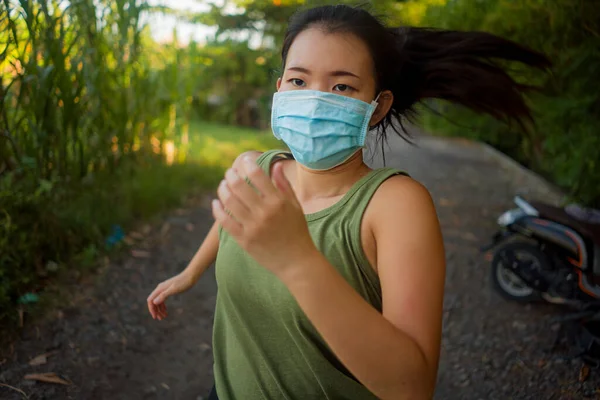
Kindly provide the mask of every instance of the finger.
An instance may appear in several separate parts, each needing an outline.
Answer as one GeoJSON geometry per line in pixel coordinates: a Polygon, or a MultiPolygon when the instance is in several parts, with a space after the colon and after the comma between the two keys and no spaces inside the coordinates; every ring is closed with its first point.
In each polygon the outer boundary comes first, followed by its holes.
{"type": "Polygon", "coordinates": [[[167,317],[166,305],[165,303],[161,303],[161,304],[157,306],[158,313],[163,319],[167,317]]]}
{"type": "Polygon", "coordinates": [[[149,311],[154,319],[156,319],[157,315],[156,308],[154,301],[160,290],[163,288],[159,285],[150,295],[147,299],[147,303],[149,311]]]}
{"type": "Polygon", "coordinates": [[[159,309],[162,314],[166,316],[167,314],[167,307],[166,303],[162,303],[159,305],[159,309]]]}
{"type": "Polygon", "coordinates": [[[163,291],[165,286],[164,282],[160,284],[152,291],[147,300],[150,302],[162,291],[163,291]]]}
{"type": "Polygon", "coordinates": [[[154,320],[159,319],[160,321],[161,315],[161,314],[158,306],[152,303],[149,305],[149,309],[151,309],[151,313],[153,317],[154,320]]]}
{"type": "MultiPolygon", "coordinates": [[[[227,209],[232,214],[234,218],[242,223],[247,220],[251,215],[250,211],[246,205],[244,204],[239,195],[233,193],[228,184],[227,181],[222,181],[218,188],[217,193],[219,198],[225,209],[227,209]]],[[[240,185],[249,186],[243,182],[240,185]]]]}
{"type": "Polygon", "coordinates": [[[172,290],[170,285],[169,287],[165,289],[156,296],[153,300],[153,304],[158,305],[162,303],[171,295],[171,292],[172,290]]]}
{"type": "Polygon", "coordinates": [[[247,171],[247,176],[253,185],[262,195],[264,197],[276,196],[278,194],[270,178],[254,161],[249,158],[244,158],[244,165],[247,171]]]}
{"type": "Polygon", "coordinates": [[[221,225],[223,229],[234,237],[238,237],[243,233],[243,228],[241,224],[233,219],[230,215],[227,214],[220,200],[216,199],[212,201],[212,209],[213,215],[216,221],[221,225]]]}
{"type": "Polygon", "coordinates": [[[157,317],[155,310],[155,306],[149,298],[147,301],[147,303],[148,309],[153,319],[156,319],[156,315],[157,317]]]}
{"type": "MultiPolygon", "coordinates": [[[[231,191],[245,206],[248,210],[252,210],[256,205],[260,203],[261,198],[261,194],[256,190],[233,169],[229,169],[224,176],[228,187],[231,191]]],[[[228,204],[224,204],[226,208],[228,208],[228,204]]]]}

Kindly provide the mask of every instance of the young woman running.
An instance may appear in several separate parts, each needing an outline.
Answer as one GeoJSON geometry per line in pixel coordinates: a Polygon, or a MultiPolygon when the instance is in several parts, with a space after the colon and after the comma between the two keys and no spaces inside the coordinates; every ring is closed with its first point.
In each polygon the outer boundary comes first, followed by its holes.
{"type": "Polygon", "coordinates": [[[292,17],[282,49],[283,70],[273,100],[272,131],[291,151],[248,152],[239,156],[218,188],[218,199],[212,203],[216,222],[186,270],[159,285],[147,299],[151,315],[158,320],[167,317],[166,298],[190,289],[215,259],[218,290],[213,337],[215,390],[210,396],[224,400],[295,399],[428,399],[433,396],[440,352],[445,265],[442,236],[430,193],[419,183],[394,168],[370,169],[363,161],[362,150],[368,133],[383,139],[386,128],[402,133],[397,127],[413,114],[413,106],[427,98],[441,98],[499,118],[524,123],[531,115],[520,93],[528,88],[515,82],[494,60],[517,61],[540,69],[550,66],[545,56],[491,34],[410,28],[388,29],[364,9],[339,5],[310,9],[292,17]]]}

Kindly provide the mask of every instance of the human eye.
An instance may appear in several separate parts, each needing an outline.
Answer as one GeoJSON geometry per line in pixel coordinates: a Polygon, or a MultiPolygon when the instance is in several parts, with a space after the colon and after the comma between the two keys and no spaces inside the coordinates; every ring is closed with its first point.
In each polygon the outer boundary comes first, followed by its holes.
{"type": "Polygon", "coordinates": [[[339,84],[335,86],[334,86],[333,90],[336,91],[340,92],[344,92],[348,93],[356,90],[352,87],[348,85],[344,84],[339,84]]]}
{"type": "Polygon", "coordinates": [[[306,83],[302,80],[297,78],[293,78],[287,81],[294,85],[292,86],[298,87],[302,87],[306,86],[306,83]]]}

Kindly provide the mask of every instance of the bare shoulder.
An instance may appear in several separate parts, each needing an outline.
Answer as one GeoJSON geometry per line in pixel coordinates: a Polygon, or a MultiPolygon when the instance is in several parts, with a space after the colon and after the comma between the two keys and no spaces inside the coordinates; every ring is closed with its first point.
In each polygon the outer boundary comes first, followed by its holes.
{"type": "Polygon", "coordinates": [[[405,175],[395,175],[384,181],[376,192],[373,198],[373,202],[380,206],[391,207],[395,209],[403,209],[407,208],[412,209],[413,207],[422,208],[428,208],[433,207],[433,201],[430,193],[426,187],[421,183],[412,178],[405,175]]]}
{"type": "Polygon", "coordinates": [[[437,215],[432,197],[427,188],[421,183],[405,175],[396,175],[383,182],[373,197],[371,204],[371,219],[375,227],[383,225],[388,226],[392,225],[395,229],[399,229],[405,226],[428,221],[433,222],[437,224],[437,215]]]}

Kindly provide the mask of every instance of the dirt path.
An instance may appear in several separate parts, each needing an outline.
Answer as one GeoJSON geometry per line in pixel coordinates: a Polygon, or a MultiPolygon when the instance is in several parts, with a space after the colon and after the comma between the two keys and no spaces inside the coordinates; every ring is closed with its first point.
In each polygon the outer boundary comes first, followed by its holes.
{"type": "MultiPolygon", "coordinates": [[[[85,294],[75,301],[73,307],[58,311],[56,320],[43,326],[28,329],[6,364],[0,366],[0,381],[20,388],[34,399],[128,399],[197,399],[208,394],[212,381],[211,329],[216,290],[212,268],[186,296],[171,299],[168,304],[170,318],[160,322],[150,319],[144,300],[158,282],[175,274],[185,267],[210,227],[211,216],[208,209],[200,206],[173,213],[144,240],[143,245],[135,247],[138,257],[130,257],[120,262],[114,263],[104,270],[96,285],[83,288],[85,294]],[[29,373],[54,371],[74,384],[67,387],[25,381],[21,378],[29,373]],[[28,366],[28,361],[35,356],[52,351],[58,352],[48,358],[48,363],[37,367],[28,366]]],[[[0,387],[0,399],[17,399],[21,398],[13,391],[0,387]]]]}
{"type": "MultiPolygon", "coordinates": [[[[211,323],[216,291],[212,269],[191,292],[169,302],[171,318],[159,323],[148,316],[144,300],[157,282],[178,272],[186,265],[209,227],[211,215],[206,207],[198,206],[174,213],[166,219],[165,229],[157,227],[141,249],[150,252],[149,257],[130,257],[107,268],[95,286],[76,288],[82,295],[74,299],[72,307],[58,311],[55,320],[37,327],[29,327],[13,349],[4,349],[6,360],[0,366],[0,381],[21,389],[33,399],[199,399],[206,395],[212,383],[211,364],[211,323]],[[52,371],[72,382],[71,387],[23,381],[24,374],[52,371]],[[33,367],[28,364],[31,357],[56,350],[45,365],[33,367]]],[[[405,169],[429,188],[435,198],[443,227],[447,250],[448,269],[443,348],[437,399],[580,399],[600,386],[598,374],[594,374],[583,384],[579,384],[580,362],[563,360],[549,350],[556,336],[549,319],[557,314],[557,310],[547,306],[524,306],[505,302],[489,289],[488,264],[477,250],[494,232],[496,215],[510,205],[513,193],[525,187],[538,196],[551,196],[544,187],[511,169],[507,170],[494,158],[469,143],[423,138],[418,149],[391,140],[392,152],[387,154],[387,164],[405,169]]],[[[17,392],[0,386],[0,399],[21,399],[17,392]]]]}

